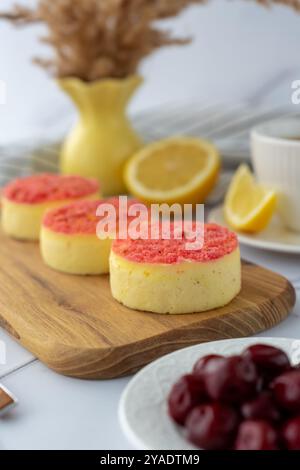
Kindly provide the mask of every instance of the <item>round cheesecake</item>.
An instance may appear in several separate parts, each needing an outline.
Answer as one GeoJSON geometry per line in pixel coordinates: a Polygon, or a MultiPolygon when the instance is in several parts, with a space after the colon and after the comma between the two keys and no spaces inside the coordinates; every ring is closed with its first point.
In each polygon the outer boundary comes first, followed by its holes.
{"type": "MultiPolygon", "coordinates": [[[[115,236],[119,221],[119,198],[109,198],[96,201],[80,201],[53,210],[47,211],[43,219],[42,224],[40,244],[42,257],[45,263],[50,267],[54,269],[65,273],[83,275],[95,275],[104,274],[109,272],[109,256],[112,242],[115,236]],[[102,232],[103,236],[99,233],[99,223],[104,219],[105,215],[99,215],[101,211],[101,206],[105,208],[107,204],[113,207],[116,218],[116,230],[109,232],[109,228],[102,232]]],[[[137,202],[133,200],[128,203],[128,207],[137,202]]]]}
{"type": "Polygon", "coordinates": [[[236,235],[225,228],[214,224],[204,224],[204,242],[201,249],[187,250],[187,241],[183,233],[181,239],[173,238],[166,240],[161,236],[157,240],[145,239],[134,240],[130,239],[113,241],[110,259],[110,278],[112,295],[118,301],[128,307],[133,309],[163,314],[183,314],[201,312],[225,306],[237,296],[241,288],[241,265],[239,245],[236,235]]]}
{"type": "Polygon", "coordinates": [[[63,176],[55,174],[40,174],[14,180],[3,188],[2,197],[2,228],[6,234],[18,239],[35,241],[39,239],[42,218],[46,210],[64,205],[76,200],[87,199],[99,199],[99,182],[93,179],[76,176],[63,176]]]}

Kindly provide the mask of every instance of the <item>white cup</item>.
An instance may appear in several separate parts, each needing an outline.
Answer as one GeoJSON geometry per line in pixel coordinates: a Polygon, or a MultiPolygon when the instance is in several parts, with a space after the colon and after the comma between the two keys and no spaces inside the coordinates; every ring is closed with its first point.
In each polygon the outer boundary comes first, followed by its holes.
{"type": "Polygon", "coordinates": [[[256,176],[259,182],[265,185],[276,190],[278,194],[278,211],[285,226],[289,229],[295,231],[300,232],[300,120],[293,118],[288,118],[279,120],[267,122],[256,127],[252,130],[251,135],[252,159],[256,176]]]}

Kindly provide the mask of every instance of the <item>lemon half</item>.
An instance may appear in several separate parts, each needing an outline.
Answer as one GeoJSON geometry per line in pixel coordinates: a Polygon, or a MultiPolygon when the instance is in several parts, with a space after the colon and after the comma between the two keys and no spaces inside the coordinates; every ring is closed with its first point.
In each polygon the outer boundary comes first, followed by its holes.
{"type": "Polygon", "coordinates": [[[134,196],[147,203],[166,203],[170,204],[177,203],[202,203],[214,187],[218,177],[220,166],[220,158],[217,149],[209,142],[195,138],[179,137],[165,140],[149,145],[136,153],[127,163],[125,168],[124,177],[127,188],[134,196]]]}

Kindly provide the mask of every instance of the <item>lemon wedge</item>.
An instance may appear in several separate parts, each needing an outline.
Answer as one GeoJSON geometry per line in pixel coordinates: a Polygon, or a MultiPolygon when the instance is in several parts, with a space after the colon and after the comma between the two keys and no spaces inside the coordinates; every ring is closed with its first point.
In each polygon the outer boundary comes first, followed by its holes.
{"type": "Polygon", "coordinates": [[[209,142],[195,138],[179,137],[156,142],[145,147],[136,153],[127,163],[125,167],[124,177],[127,188],[134,196],[147,203],[166,203],[170,204],[177,203],[202,203],[214,187],[218,177],[220,166],[220,158],[217,149],[209,142]]]}
{"type": "Polygon", "coordinates": [[[266,188],[256,182],[252,173],[247,165],[241,165],[236,172],[232,180],[225,199],[225,217],[227,222],[236,230],[254,233],[261,231],[268,225],[275,211],[277,199],[275,191],[266,188]]]}

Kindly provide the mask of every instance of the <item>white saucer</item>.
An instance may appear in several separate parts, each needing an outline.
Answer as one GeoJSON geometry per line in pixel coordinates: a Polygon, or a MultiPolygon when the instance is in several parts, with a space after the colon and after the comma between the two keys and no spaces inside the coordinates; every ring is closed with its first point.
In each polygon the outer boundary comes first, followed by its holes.
{"type": "MultiPolygon", "coordinates": [[[[267,229],[257,234],[253,235],[238,232],[239,241],[243,244],[249,246],[267,250],[275,251],[283,253],[300,254],[300,233],[290,231],[283,226],[279,218],[275,216],[267,229]]],[[[223,210],[223,206],[219,206],[211,211],[209,215],[209,221],[217,223],[221,225],[229,227],[224,218],[223,210]]]]}
{"type": "Polygon", "coordinates": [[[196,448],[186,441],[179,426],[175,425],[169,417],[167,411],[167,397],[174,382],[182,375],[190,372],[196,360],[205,355],[214,353],[228,355],[241,353],[247,347],[252,344],[262,343],[274,345],[286,351],[293,363],[298,363],[300,359],[300,340],[273,338],[240,338],[206,343],[183,349],[165,356],[145,367],[130,381],[122,395],[119,407],[119,417],[122,428],[127,438],[135,448],[143,450],[192,450],[196,448]]]}

